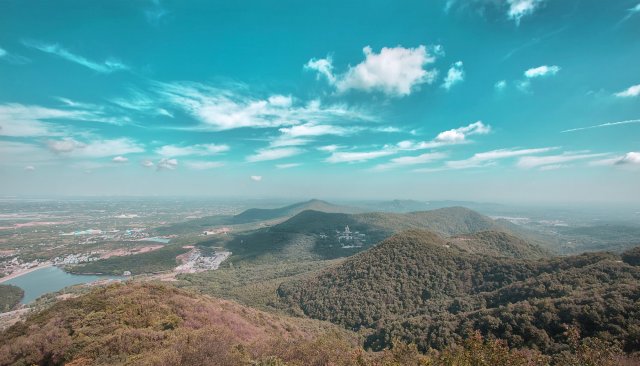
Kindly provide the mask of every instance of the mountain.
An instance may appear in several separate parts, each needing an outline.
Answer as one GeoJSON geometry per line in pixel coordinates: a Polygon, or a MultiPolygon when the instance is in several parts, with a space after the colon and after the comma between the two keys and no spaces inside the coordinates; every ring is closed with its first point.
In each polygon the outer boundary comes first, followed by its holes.
{"type": "Polygon", "coordinates": [[[402,213],[429,210],[433,208],[428,202],[425,202],[413,200],[401,200],[398,199],[389,201],[359,202],[356,203],[358,207],[363,207],[370,211],[376,211],[389,212],[402,213]]]}
{"type": "Polygon", "coordinates": [[[329,213],[310,210],[304,211],[281,223],[246,234],[239,235],[224,245],[236,255],[236,259],[256,259],[266,255],[275,255],[281,258],[293,256],[297,259],[330,259],[349,256],[371,247],[377,243],[400,231],[411,229],[428,229],[446,236],[471,233],[490,230],[499,231],[503,228],[490,218],[468,209],[460,207],[453,207],[428,211],[405,213],[384,213],[380,212],[351,214],[343,213],[329,213]],[[352,234],[351,238],[344,238],[347,225],[352,234]]]}
{"type": "Polygon", "coordinates": [[[640,268],[624,262],[617,255],[609,253],[594,253],[571,257],[532,260],[493,256],[495,251],[513,253],[531,249],[516,240],[504,240],[494,233],[479,233],[469,238],[476,241],[471,249],[456,242],[459,238],[448,240],[433,232],[418,230],[410,230],[393,236],[379,244],[309,278],[283,283],[277,292],[283,303],[313,318],[330,321],[361,332],[367,336],[365,345],[374,349],[388,347],[395,338],[414,343],[425,352],[430,348],[442,349],[472,335],[475,329],[487,336],[504,339],[513,347],[530,347],[553,355],[568,348],[564,325],[576,325],[585,336],[599,336],[620,342],[627,352],[640,350],[637,340],[640,323],[640,268]]]}
{"type": "Polygon", "coordinates": [[[353,213],[362,211],[363,210],[353,207],[335,205],[325,201],[314,199],[308,201],[294,204],[280,208],[270,209],[265,209],[255,208],[249,209],[233,217],[230,221],[236,224],[241,224],[259,221],[265,221],[294,216],[304,211],[309,210],[330,213],[353,213]]]}
{"type": "Polygon", "coordinates": [[[349,213],[362,212],[360,208],[332,204],[321,200],[314,199],[307,201],[298,203],[283,207],[271,209],[252,208],[244,211],[239,214],[231,216],[227,215],[221,215],[211,216],[188,220],[184,222],[176,223],[155,229],[156,233],[160,235],[176,234],[192,232],[200,232],[216,226],[235,225],[244,225],[277,220],[283,220],[306,210],[313,210],[322,212],[337,213],[349,213]]]}

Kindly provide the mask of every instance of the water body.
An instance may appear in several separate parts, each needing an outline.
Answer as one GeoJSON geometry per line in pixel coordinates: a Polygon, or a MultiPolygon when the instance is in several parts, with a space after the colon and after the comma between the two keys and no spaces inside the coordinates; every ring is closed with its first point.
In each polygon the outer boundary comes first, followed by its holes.
{"type": "Polygon", "coordinates": [[[4,284],[9,284],[17,286],[24,290],[24,296],[21,303],[26,304],[31,302],[44,294],[57,291],[69,286],[107,279],[120,279],[123,277],[115,276],[81,275],[70,274],[57,267],[53,266],[40,269],[23,275],[4,282],[4,284]]]}

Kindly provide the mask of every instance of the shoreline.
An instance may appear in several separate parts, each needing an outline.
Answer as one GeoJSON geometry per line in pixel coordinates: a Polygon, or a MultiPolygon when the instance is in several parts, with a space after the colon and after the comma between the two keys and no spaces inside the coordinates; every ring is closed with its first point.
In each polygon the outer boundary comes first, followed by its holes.
{"type": "Polygon", "coordinates": [[[46,264],[38,265],[38,266],[27,269],[21,271],[15,272],[10,275],[0,278],[0,283],[3,283],[10,280],[21,276],[35,271],[40,269],[47,268],[53,266],[51,262],[46,264]]]}

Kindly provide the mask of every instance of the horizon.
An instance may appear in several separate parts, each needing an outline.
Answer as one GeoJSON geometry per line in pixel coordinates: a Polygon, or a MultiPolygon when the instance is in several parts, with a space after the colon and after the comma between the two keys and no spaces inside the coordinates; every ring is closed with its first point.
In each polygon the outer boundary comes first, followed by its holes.
{"type": "Polygon", "coordinates": [[[160,1],[92,3],[73,1],[62,4],[43,2],[32,8],[13,0],[0,3],[0,191],[4,197],[194,197],[290,200],[318,197],[328,200],[381,200],[398,199],[467,201],[519,205],[633,206],[639,204],[640,144],[640,75],[631,62],[640,56],[640,3],[623,0],[602,7],[597,0],[552,1],[413,1],[400,4],[382,1],[346,4],[334,1],[317,4],[290,1],[227,3],[160,1]]]}

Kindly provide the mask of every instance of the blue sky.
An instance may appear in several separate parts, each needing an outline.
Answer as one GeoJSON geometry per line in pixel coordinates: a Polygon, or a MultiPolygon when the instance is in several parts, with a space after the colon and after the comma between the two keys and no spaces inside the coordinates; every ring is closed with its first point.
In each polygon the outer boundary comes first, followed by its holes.
{"type": "Polygon", "coordinates": [[[640,5],[639,1],[562,0],[336,1],[314,2],[288,1],[61,1],[0,1],[0,192],[5,195],[189,195],[279,197],[456,199],[505,202],[640,202],[640,67],[640,5]]]}

